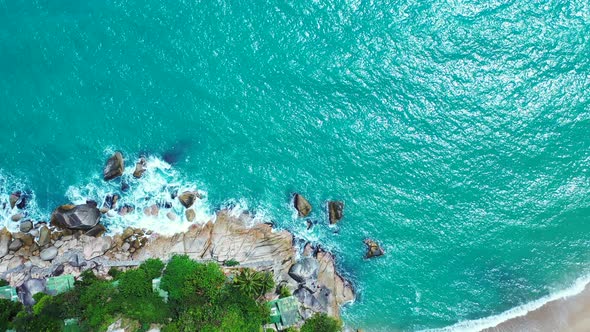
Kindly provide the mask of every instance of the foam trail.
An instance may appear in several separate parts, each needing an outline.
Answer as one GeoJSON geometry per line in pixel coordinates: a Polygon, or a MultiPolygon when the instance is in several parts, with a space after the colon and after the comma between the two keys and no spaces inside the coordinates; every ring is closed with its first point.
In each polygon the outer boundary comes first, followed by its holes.
{"type": "Polygon", "coordinates": [[[541,298],[516,307],[499,314],[474,320],[463,321],[447,327],[439,329],[435,329],[423,330],[423,332],[475,332],[494,327],[502,323],[511,319],[523,316],[530,312],[538,309],[549,302],[574,296],[581,293],[590,282],[590,275],[586,275],[575,280],[571,286],[562,290],[548,295],[541,298]]]}

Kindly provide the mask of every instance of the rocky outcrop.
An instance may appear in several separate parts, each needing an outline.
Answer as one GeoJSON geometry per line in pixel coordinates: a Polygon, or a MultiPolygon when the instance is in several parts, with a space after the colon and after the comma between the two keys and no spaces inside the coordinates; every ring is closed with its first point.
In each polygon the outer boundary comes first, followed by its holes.
{"type": "Polygon", "coordinates": [[[81,205],[64,205],[57,208],[53,213],[51,217],[51,225],[62,229],[81,230],[89,230],[98,224],[101,218],[101,214],[97,207],[92,204],[85,204],[81,205]]]}
{"type": "Polygon", "coordinates": [[[384,254],[384,252],[382,248],[374,241],[370,239],[367,239],[363,242],[366,244],[367,248],[366,258],[371,258],[380,256],[384,254]]]}
{"type": "Polygon", "coordinates": [[[289,276],[291,276],[295,281],[299,282],[303,282],[309,279],[317,279],[318,269],[319,265],[316,259],[311,257],[305,257],[291,267],[289,271],[289,276]]]}
{"type": "Polygon", "coordinates": [[[124,171],[124,162],[122,154],[120,152],[116,152],[115,154],[108,159],[104,168],[103,173],[103,177],[105,181],[109,181],[118,177],[122,175],[124,171]]]}
{"type": "Polygon", "coordinates": [[[145,158],[142,157],[136,164],[136,165],[135,169],[133,173],[133,177],[137,178],[137,179],[141,178],[147,169],[146,166],[147,164],[145,158]]]}
{"type": "Polygon", "coordinates": [[[12,240],[12,235],[8,230],[4,228],[4,229],[0,230],[0,258],[1,258],[8,254],[9,250],[9,246],[12,240]]]}
{"type": "Polygon", "coordinates": [[[197,191],[186,191],[184,192],[178,196],[178,198],[181,204],[187,209],[191,207],[194,203],[197,198],[201,198],[197,191]]]}
{"type": "Polygon", "coordinates": [[[312,209],[312,208],[310,204],[307,200],[306,198],[299,194],[295,194],[294,197],[294,206],[298,212],[298,213],[300,217],[304,217],[308,216],[312,209]]]}
{"type": "Polygon", "coordinates": [[[328,211],[330,224],[335,224],[343,218],[343,215],[344,203],[340,201],[329,201],[328,204],[328,211]]]}

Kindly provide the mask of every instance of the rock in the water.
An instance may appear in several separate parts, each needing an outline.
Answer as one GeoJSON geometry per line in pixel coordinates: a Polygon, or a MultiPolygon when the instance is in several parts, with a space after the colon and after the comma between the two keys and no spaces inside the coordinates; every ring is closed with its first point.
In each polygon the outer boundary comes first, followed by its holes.
{"type": "Polygon", "coordinates": [[[37,240],[39,246],[42,247],[46,245],[50,242],[51,238],[51,233],[49,229],[45,226],[42,226],[39,230],[39,237],[38,242],[37,240]]]}
{"type": "Polygon", "coordinates": [[[317,278],[318,270],[319,265],[316,259],[311,257],[306,257],[301,260],[292,266],[289,271],[289,275],[295,280],[300,283],[305,281],[308,279],[313,279],[317,278]]]}
{"type": "Polygon", "coordinates": [[[9,250],[12,251],[18,251],[23,245],[23,244],[22,240],[18,239],[14,239],[10,244],[9,246],[9,250]]]}
{"type": "Polygon", "coordinates": [[[98,237],[105,233],[106,232],[106,228],[101,224],[98,224],[86,232],[85,235],[94,237],[98,237]]]}
{"type": "Polygon", "coordinates": [[[295,194],[294,199],[294,205],[300,217],[304,217],[308,216],[312,209],[312,208],[310,204],[304,197],[299,194],[295,194]]]}
{"type": "Polygon", "coordinates": [[[146,168],[146,162],[145,158],[141,158],[136,164],[136,166],[133,175],[136,178],[140,178],[147,169],[146,168]]]}
{"type": "Polygon", "coordinates": [[[0,258],[1,258],[8,254],[9,250],[9,246],[12,240],[12,234],[5,228],[3,228],[0,232],[0,258]]]}
{"type": "Polygon", "coordinates": [[[196,213],[193,209],[189,209],[185,211],[185,214],[187,221],[192,222],[193,222],[196,217],[196,213]]]}
{"type": "Polygon", "coordinates": [[[51,217],[51,225],[64,229],[81,230],[88,230],[94,227],[100,222],[101,214],[98,208],[90,205],[84,204],[79,206],[69,205],[64,205],[57,208],[53,213],[51,217]]]}
{"type": "Polygon", "coordinates": [[[328,202],[328,209],[330,224],[335,224],[342,219],[343,215],[343,213],[344,203],[340,201],[332,201],[328,202]]]}
{"type": "Polygon", "coordinates": [[[167,216],[169,220],[174,221],[178,220],[177,219],[177,215],[173,212],[168,212],[166,216],[167,216]]]}
{"type": "Polygon", "coordinates": [[[374,241],[370,239],[367,239],[363,242],[367,245],[367,249],[366,258],[368,258],[377,257],[383,255],[384,253],[383,249],[374,241]]]}
{"type": "Polygon", "coordinates": [[[11,219],[13,222],[17,222],[21,220],[24,216],[23,215],[19,213],[20,214],[16,214],[11,217],[11,219]]]}
{"type": "Polygon", "coordinates": [[[124,180],[121,184],[121,191],[123,192],[127,192],[130,188],[129,184],[125,181],[124,180]]]}
{"type": "Polygon", "coordinates": [[[184,207],[188,209],[192,206],[197,198],[201,198],[197,191],[186,191],[181,194],[178,197],[179,200],[184,207]]]}
{"type": "Polygon", "coordinates": [[[13,209],[16,205],[21,196],[21,193],[19,192],[14,192],[16,193],[12,193],[9,198],[9,201],[11,209],[13,209]]]}
{"type": "Polygon", "coordinates": [[[110,194],[106,196],[102,206],[102,208],[110,209],[114,209],[120,197],[118,194],[110,194]]]}
{"type": "Polygon", "coordinates": [[[58,249],[52,246],[45,249],[40,252],[40,258],[45,261],[50,261],[52,260],[56,257],[58,253],[58,249]]]}
{"type": "Polygon", "coordinates": [[[122,154],[120,152],[116,152],[114,155],[109,158],[104,168],[103,172],[103,176],[105,181],[109,181],[118,177],[122,175],[124,170],[124,162],[122,154]]]}
{"type": "Polygon", "coordinates": [[[26,233],[30,231],[33,227],[33,225],[32,221],[29,220],[21,222],[20,227],[19,227],[21,232],[26,233]]]}
{"type": "Polygon", "coordinates": [[[118,212],[119,215],[124,216],[134,211],[134,207],[130,205],[126,204],[120,208],[118,212]]]}

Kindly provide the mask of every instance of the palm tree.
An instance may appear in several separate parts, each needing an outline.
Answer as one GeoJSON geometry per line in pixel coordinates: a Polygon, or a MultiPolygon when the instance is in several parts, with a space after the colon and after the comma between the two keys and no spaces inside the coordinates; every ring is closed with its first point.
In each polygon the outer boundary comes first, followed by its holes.
{"type": "Polygon", "coordinates": [[[234,283],[240,291],[249,296],[255,296],[259,297],[267,293],[270,289],[274,288],[274,282],[272,274],[268,272],[258,272],[251,269],[247,268],[241,270],[239,274],[235,278],[234,283]]]}

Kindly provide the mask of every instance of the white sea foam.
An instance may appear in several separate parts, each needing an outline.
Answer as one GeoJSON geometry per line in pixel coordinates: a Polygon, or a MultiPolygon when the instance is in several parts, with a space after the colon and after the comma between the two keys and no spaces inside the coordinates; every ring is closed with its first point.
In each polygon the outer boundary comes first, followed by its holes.
{"type": "Polygon", "coordinates": [[[12,232],[18,231],[20,222],[15,222],[11,220],[12,216],[19,214],[23,215],[23,220],[38,220],[43,216],[38,207],[35,194],[27,190],[27,185],[8,176],[7,177],[1,169],[0,171],[0,228],[5,227],[9,229],[12,232]],[[18,191],[24,193],[26,192],[27,197],[26,208],[22,210],[18,209],[18,207],[11,208],[9,202],[10,194],[18,191]]]}
{"type": "Polygon", "coordinates": [[[475,332],[494,327],[502,323],[511,319],[523,316],[530,312],[538,309],[549,302],[574,296],[581,293],[590,282],[590,274],[577,279],[568,287],[538,299],[505,311],[499,314],[474,320],[462,321],[450,326],[444,328],[424,330],[424,332],[475,332]]]}
{"type": "Polygon", "coordinates": [[[207,201],[206,192],[196,183],[185,179],[167,163],[156,157],[149,157],[146,161],[147,170],[140,179],[135,179],[132,175],[135,168],[135,164],[127,166],[121,179],[108,182],[103,181],[97,174],[89,183],[79,186],[70,186],[66,193],[66,197],[74,204],[84,204],[88,199],[95,200],[101,208],[106,197],[111,194],[117,194],[121,196],[117,204],[118,208],[127,205],[132,206],[135,210],[123,216],[111,211],[104,216],[102,221],[107,227],[110,233],[122,232],[128,226],[149,229],[160,234],[172,234],[184,231],[193,223],[204,223],[212,219],[213,215],[207,201]],[[196,217],[193,222],[189,222],[185,215],[185,209],[178,200],[173,198],[174,194],[179,194],[184,191],[198,190],[203,197],[197,200],[191,208],[195,211],[196,217]],[[144,209],[149,208],[154,205],[160,206],[158,216],[149,216],[144,213],[144,209]],[[121,188],[122,181],[130,186],[124,193],[121,188]],[[176,220],[169,220],[167,216],[170,212],[176,215],[176,220]]]}

